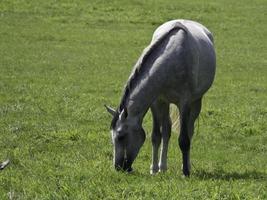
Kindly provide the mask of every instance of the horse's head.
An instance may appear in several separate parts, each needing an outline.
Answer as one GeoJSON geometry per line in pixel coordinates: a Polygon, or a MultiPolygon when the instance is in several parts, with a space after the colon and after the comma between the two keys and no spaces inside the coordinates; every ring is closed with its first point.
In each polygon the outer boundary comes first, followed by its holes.
{"type": "Polygon", "coordinates": [[[111,124],[111,133],[114,150],[113,156],[114,166],[116,170],[123,170],[128,172],[132,171],[132,164],[145,140],[145,132],[142,127],[140,123],[133,118],[128,116],[126,108],[120,112],[116,111],[110,107],[106,106],[107,111],[112,114],[113,118],[111,124]]]}

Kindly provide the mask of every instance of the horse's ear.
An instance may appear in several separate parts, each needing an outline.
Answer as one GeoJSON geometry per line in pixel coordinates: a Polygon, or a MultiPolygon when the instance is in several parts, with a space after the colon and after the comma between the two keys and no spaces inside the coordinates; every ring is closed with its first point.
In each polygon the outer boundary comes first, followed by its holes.
{"type": "Polygon", "coordinates": [[[121,112],[119,116],[119,118],[122,122],[123,121],[127,118],[128,115],[127,110],[125,107],[121,112]]]}
{"type": "Polygon", "coordinates": [[[115,116],[116,112],[114,109],[106,105],[104,105],[107,111],[113,116],[115,116]]]}

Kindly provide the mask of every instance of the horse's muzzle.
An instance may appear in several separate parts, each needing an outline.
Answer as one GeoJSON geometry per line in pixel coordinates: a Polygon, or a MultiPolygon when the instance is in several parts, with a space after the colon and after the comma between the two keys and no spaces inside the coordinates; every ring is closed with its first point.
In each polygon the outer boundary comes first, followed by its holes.
{"type": "Polygon", "coordinates": [[[116,162],[114,166],[117,171],[119,171],[132,172],[133,170],[131,166],[132,164],[133,163],[129,161],[125,158],[126,159],[121,160],[121,162],[116,162]]]}

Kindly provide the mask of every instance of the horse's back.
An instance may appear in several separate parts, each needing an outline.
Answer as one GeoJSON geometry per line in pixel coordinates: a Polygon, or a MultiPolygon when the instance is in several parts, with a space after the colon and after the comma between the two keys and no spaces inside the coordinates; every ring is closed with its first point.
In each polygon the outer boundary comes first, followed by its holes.
{"type": "MultiPolygon", "coordinates": [[[[185,59],[187,64],[186,68],[188,76],[186,80],[187,80],[190,86],[190,91],[192,95],[199,96],[203,95],[207,91],[211,85],[213,81],[215,73],[215,63],[216,61],[215,56],[215,52],[213,42],[213,37],[210,31],[204,26],[197,22],[192,21],[188,20],[174,20],[167,22],[157,28],[153,35],[152,41],[158,38],[168,30],[172,27],[173,23],[179,22],[187,28],[187,38],[185,42],[186,43],[183,48],[186,48],[186,57],[182,58],[177,55],[177,62],[179,62],[178,59],[185,59]]],[[[177,37],[176,40],[177,44],[181,44],[181,41],[177,40],[185,40],[185,37],[177,37]]]]}
{"type": "Polygon", "coordinates": [[[202,39],[206,40],[208,37],[209,40],[206,41],[213,43],[213,38],[212,34],[206,27],[199,23],[194,21],[181,19],[179,20],[172,20],[165,23],[158,27],[155,31],[153,35],[152,40],[154,40],[161,36],[161,35],[165,34],[165,32],[171,28],[174,23],[178,22],[184,25],[193,36],[196,39],[202,39]]]}

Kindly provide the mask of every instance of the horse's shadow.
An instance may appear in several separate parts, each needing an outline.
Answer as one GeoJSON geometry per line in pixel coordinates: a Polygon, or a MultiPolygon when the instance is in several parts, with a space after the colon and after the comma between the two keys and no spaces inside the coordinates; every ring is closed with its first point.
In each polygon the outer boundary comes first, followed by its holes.
{"type": "MultiPolygon", "coordinates": [[[[190,176],[190,177],[194,179],[205,180],[223,180],[227,181],[234,180],[252,180],[263,181],[267,181],[267,173],[265,172],[253,170],[241,171],[240,172],[234,171],[230,172],[223,169],[216,169],[212,171],[210,171],[203,169],[197,169],[195,168],[190,176]]],[[[143,173],[139,171],[135,171],[131,172],[130,175],[142,177],[147,177],[147,178],[151,177],[151,175],[147,173],[143,173]]],[[[159,173],[160,177],[168,177],[164,175],[171,175],[167,172],[168,174],[163,173],[159,173]],[[165,176],[160,176],[163,175],[165,176]]],[[[181,173],[177,173],[175,174],[179,177],[184,177],[181,173]]],[[[125,173],[128,175],[130,173],[125,173]]],[[[157,177],[159,176],[154,176],[157,177]]]]}
{"type": "Polygon", "coordinates": [[[266,182],[267,178],[267,174],[265,173],[254,170],[250,171],[240,172],[227,172],[222,169],[217,170],[213,171],[206,171],[202,169],[197,169],[193,174],[193,176],[202,180],[207,180],[211,179],[218,180],[228,180],[226,181],[233,180],[265,180],[266,182]]]}

